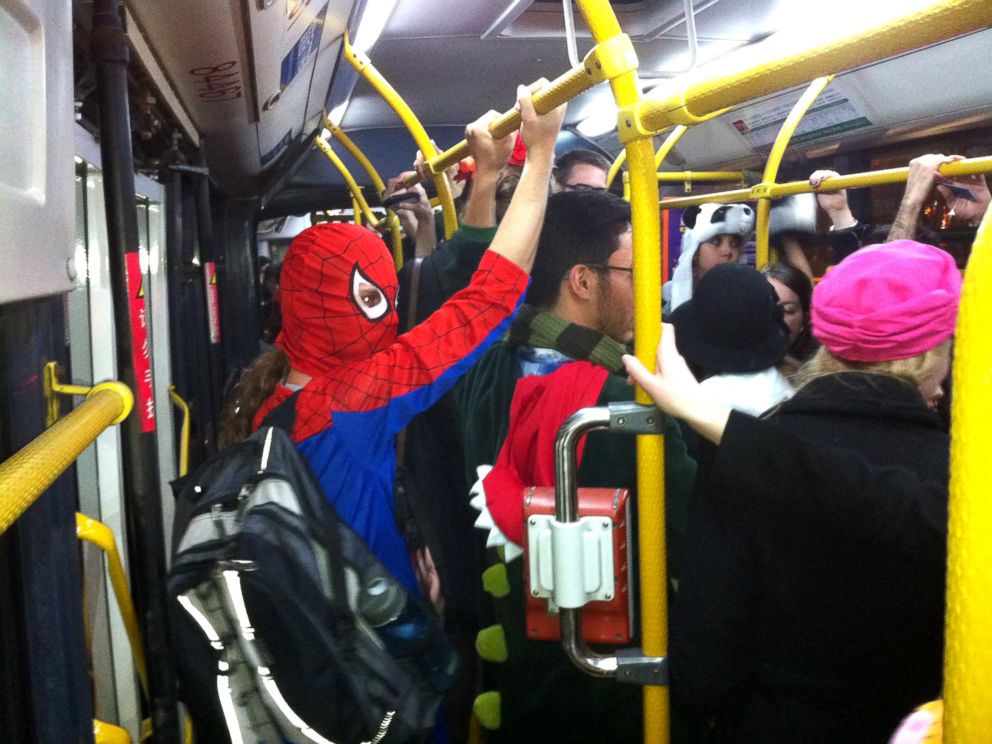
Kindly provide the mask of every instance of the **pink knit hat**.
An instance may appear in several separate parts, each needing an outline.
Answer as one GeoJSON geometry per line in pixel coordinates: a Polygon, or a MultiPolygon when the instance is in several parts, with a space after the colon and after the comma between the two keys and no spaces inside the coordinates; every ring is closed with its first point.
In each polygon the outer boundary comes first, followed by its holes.
{"type": "Polygon", "coordinates": [[[828,272],[814,290],[811,314],[813,334],[830,352],[843,359],[862,362],[874,362],[908,358],[924,353],[951,337],[954,331],[962,283],[960,274],[951,256],[941,249],[909,240],[899,240],[884,244],[869,246],[854,253],[828,272]]]}

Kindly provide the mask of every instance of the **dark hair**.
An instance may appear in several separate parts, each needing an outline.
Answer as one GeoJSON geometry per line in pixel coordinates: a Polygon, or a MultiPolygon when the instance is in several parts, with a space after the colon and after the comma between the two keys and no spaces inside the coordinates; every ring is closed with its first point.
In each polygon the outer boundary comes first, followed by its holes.
{"type": "Polygon", "coordinates": [[[291,369],[290,359],[281,348],[275,347],[256,358],[251,367],[243,371],[233,393],[233,399],[228,402],[222,415],[218,435],[218,447],[223,448],[237,442],[251,434],[254,416],[262,405],[273,393],[278,383],[288,375],[291,369]]]}
{"type": "Polygon", "coordinates": [[[631,212],[629,203],[611,194],[602,192],[581,191],[558,193],[550,197],[531,274],[532,283],[527,295],[527,303],[543,308],[551,307],[558,297],[563,279],[574,265],[586,263],[603,265],[617,248],[619,236],[630,229],[631,212]]]}
{"type": "Polygon", "coordinates": [[[779,281],[795,293],[799,299],[803,317],[803,327],[799,334],[790,346],[788,353],[798,361],[803,362],[810,358],[815,352],[819,345],[812,335],[810,316],[813,288],[812,282],[806,273],[790,264],[780,263],[764,267],[761,273],[779,281]]]}
{"type": "Polygon", "coordinates": [[[591,165],[608,173],[611,167],[609,160],[602,155],[589,149],[577,148],[563,153],[556,161],[554,171],[554,178],[559,184],[564,185],[575,165],[580,164],[591,165]]]}
{"type": "Polygon", "coordinates": [[[501,222],[507,211],[513,195],[519,183],[520,177],[521,169],[513,166],[505,166],[500,173],[495,192],[495,214],[497,225],[501,222]]]}

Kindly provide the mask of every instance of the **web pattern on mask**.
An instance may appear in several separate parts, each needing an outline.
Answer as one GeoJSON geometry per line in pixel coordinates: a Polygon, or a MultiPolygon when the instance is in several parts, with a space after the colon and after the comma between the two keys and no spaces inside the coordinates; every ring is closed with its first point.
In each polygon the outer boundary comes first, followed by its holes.
{"type": "MultiPolygon", "coordinates": [[[[390,418],[398,430],[414,416],[433,402],[444,390],[438,390],[419,396],[409,394],[439,382],[441,376],[458,365],[467,367],[473,360],[470,356],[508,320],[526,288],[527,277],[517,267],[494,254],[487,253],[470,285],[453,297],[432,316],[382,350],[372,353],[366,358],[335,365],[309,382],[297,399],[293,440],[300,441],[331,427],[335,412],[362,413],[394,405],[396,415],[390,418]]],[[[287,396],[282,394],[274,403],[271,399],[259,413],[260,417],[287,396]]],[[[452,374],[443,388],[447,389],[460,374],[452,374]]]]}

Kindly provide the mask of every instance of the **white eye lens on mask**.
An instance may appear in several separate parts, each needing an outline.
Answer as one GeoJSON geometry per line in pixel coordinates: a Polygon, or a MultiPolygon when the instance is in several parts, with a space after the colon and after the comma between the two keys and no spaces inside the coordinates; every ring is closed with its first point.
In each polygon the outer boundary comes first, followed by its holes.
{"type": "Polygon", "coordinates": [[[371,321],[379,321],[389,313],[390,306],[385,294],[373,281],[366,276],[356,264],[351,274],[351,295],[353,301],[363,315],[371,321]]]}

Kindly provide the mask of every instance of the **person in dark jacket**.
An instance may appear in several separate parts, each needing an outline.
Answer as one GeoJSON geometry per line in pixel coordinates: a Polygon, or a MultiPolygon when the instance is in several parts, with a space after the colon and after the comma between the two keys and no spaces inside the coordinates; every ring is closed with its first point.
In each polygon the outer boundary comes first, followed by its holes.
{"type": "Polygon", "coordinates": [[[934,409],[946,374],[962,279],[950,255],[936,248],[905,240],[858,250],[830,272],[814,291],[812,329],[823,346],[807,368],[807,383],[765,421],[730,410],[705,396],[675,348],[670,327],[664,333],[654,376],[632,357],[624,357],[629,371],[663,410],[685,421],[718,447],[712,471],[690,512],[683,579],[671,624],[672,693],[704,721],[710,742],[883,744],[912,708],[941,694],[949,439],[934,409]]]}

